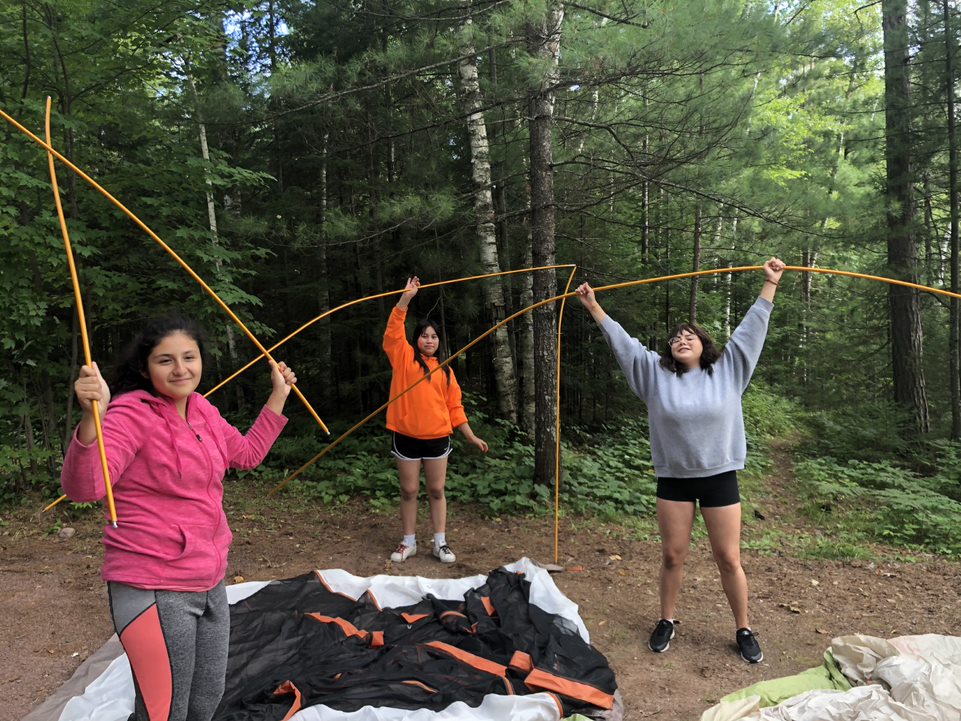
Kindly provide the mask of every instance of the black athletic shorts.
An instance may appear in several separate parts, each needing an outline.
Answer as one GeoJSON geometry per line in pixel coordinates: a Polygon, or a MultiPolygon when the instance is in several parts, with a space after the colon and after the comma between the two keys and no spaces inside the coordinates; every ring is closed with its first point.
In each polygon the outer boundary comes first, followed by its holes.
{"type": "Polygon", "coordinates": [[[407,436],[393,430],[392,435],[392,446],[391,453],[399,460],[435,460],[445,458],[452,452],[451,440],[449,436],[432,439],[420,439],[407,436]]]}
{"type": "Polygon", "coordinates": [[[739,503],[740,499],[737,472],[732,470],[723,473],[705,477],[695,478],[658,477],[657,482],[657,488],[656,497],[664,500],[699,503],[701,507],[721,507],[739,503]]]}

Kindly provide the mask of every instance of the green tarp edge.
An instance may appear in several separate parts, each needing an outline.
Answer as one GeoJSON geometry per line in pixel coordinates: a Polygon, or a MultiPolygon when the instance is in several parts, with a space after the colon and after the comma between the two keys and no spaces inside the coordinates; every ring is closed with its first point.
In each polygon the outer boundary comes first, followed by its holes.
{"type": "Polygon", "coordinates": [[[760,697],[760,707],[775,706],[788,699],[811,690],[833,690],[846,691],[853,687],[842,673],[831,651],[827,650],[824,654],[824,661],[820,666],[814,667],[795,675],[762,681],[729,694],[721,699],[721,703],[740,701],[752,696],[760,697]]]}

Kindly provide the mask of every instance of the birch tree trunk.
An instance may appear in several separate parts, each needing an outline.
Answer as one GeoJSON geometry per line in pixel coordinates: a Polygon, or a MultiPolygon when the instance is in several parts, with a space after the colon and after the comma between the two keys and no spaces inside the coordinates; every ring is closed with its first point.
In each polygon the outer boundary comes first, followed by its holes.
{"type": "MultiPolygon", "coordinates": [[[[194,107],[195,118],[198,126],[199,139],[204,168],[205,192],[209,227],[214,244],[219,246],[220,242],[212,178],[210,174],[210,156],[205,123],[199,107],[199,99],[190,69],[189,63],[185,59],[184,64],[185,75],[188,87],[194,107]]],[[[235,333],[232,325],[228,324],[224,328],[227,341],[229,359],[232,368],[236,368],[239,364],[235,333]]],[[[238,408],[243,406],[243,396],[239,385],[235,385],[238,408]]],[[[218,278],[222,275],[223,269],[221,261],[218,257],[215,261],[215,267],[218,278]]]]}
{"type": "MultiPolygon", "coordinates": [[[[491,174],[490,152],[477,64],[476,50],[470,37],[472,21],[469,17],[465,22],[464,33],[467,39],[463,48],[463,59],[457,64],[463,93],[463,102],[467,115],[467,127],[470,146],[475,218],[481,261],[485,273],[497,273],[502,271],[498,256],[491,174]]],[[[499,410],[503,418],[517,424],[517,385],[508,329],[502,326],[493,335],[493,365],[499,410]]],[[[506,304],[502,278],[492,278],[483,285],[484,297],[492,322],[496,324],[506,318],[506,304]]]]}
{"type": "MultiPolygon", "coordinates": [[[[944,32],[946,48],[945,63],[945,84],[947,100],[947,128],[949,151],[949,201],[950,223],[950,284],[952,293],[959,293],[959,230],[958,144],[956,126],[954,89],[955,77],[954,58],[955,51],[954,34],[951,22],[950,4],[948,0],[942,0],[944,19],[944,32]]],[[[950,300],[949,380],[952,421],[951,428],[951,438],[956,441],[961,440],[961,303],[956,297],[950,300]]]]}
{"type": "MultiPolygon", "coordinates": [[[[882,0],[885,68],[886,180],[887,254],[890,270],[897,279],[918,283],[918,258],[917,243],[913,227],[915,219],[911,137],[911,114],[908,29],[907,24],[907,0],[882,0]]],[[[907,433],[923,434],[929,430],[929,417],[922,363],[922,331],[918,291],[898,286],[889,286],[889,303],[891,315],[891,338],[895,402],[908,416],[910,426],[904,429],[907,433]]]]}
{"type": "MultiPolygon", "coordinates": [[[[328,158],[329,132],[324,132],[321,144],[321,163],[318,193],[319,237],[317,257],[318,289],[318,306],[321,313],[330,309],[331,305],[328,280],[327,233],[328,207],[328,158]]],[[[328,392],[335,387],[331,368],[332,350],[332,337],[329,317],[320,322],[318,358],[320,362],[320,387],[328,392]]]]}
{"type": "MultiPolygon", "coordinates": [[[[527,27],[528,51],[545,70],[540,87],[532,92],[529,99],[532,260],[535,266],[555,265],[555,212],[552,135],[554,116],[555,87],[559,76],[558,68],[561,27],[564,15],[563,5],[550,3],[543,17],[532,20],[527,27]]],[[[558,373],[556,352],[557,309],[554,304],[548,304],[534,311],[535,398],[535,458],[534,479],[535,483],[550,484],[554,476],[555,462],[557,401],[556,388],[558,373]]],[[[533,284],[534,303],[556,296],[557,287],[554,273],[544,272],[536,274],[533,284]]]]}
{"type": "MultiPolygon", "coordinates": [[[[702,208],[700,204],[695,207],[694,238],[692,272],[696,272],[700,270],[701,259],[702,237],[702,208]]],[[[689,322],[693,323],[697,323],[697,311],[699,284],[700,278],[696,276],[691,279],[690,301],[689,310],[689,322]]]]}

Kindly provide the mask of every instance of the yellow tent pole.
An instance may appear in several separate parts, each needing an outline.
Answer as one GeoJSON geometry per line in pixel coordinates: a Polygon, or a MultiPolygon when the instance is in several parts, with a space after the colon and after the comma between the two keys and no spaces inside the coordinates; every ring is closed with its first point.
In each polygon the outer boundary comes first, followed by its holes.
{"type": "MultiPolygon", "coordinates": [[[[89,184],[126,215],[158,244],[198,283],[244,332],[255,346],[270,360],[275,360],[253,334],[225,303],[187,263],[177,254],[151,229],[131,211],[82,170],[47,143],[42,140],[6,113],[0,108],[0,115],[29,138],[47,150],[48,154],[54,156],[89,184]]],[[[315,420],[325,432],[329,434],[329,430],[295,384],[291,389],[304,405],[315,420]]]]}
{"type": "MultiPolygon", "coordinates": [[[[297,335],[317,322],[339,311],[361,303],[403,293],[404,289],[400,289],[376,294],[353,300],[328,310],[304,324],[268,349],[271,353],[297,335]]],[[[421,289],[451,285],[468,281],[558,268],[575,267],[570,264],[555,265],[520,269],[460,278],[421,285],[421,289]]],[[[261,360],[264,356],[260,355],[209,390],[203,396],[208,397],[261,360]]]]}
{"type": "Polygon", "coordinates": [[[555,452],[555,492],[554,547],[554,560],[555,564],[559,563],[559,519],[561,472],[560,404],[561,400],[561,364],[562,330],[566,301],[576,270],[576,265],[572,270],[563,295],[559,312],[556,351],[556,360],[557,366],[556,377],[555,452]]]}
{"type": "MultiPolygon", "coordinates": [[[[88,334],[81,291],[65,216],[63,210],[58,185],[53,155],[48,151],[48,162],[52,189],[64,244],[75,300],[82,343],[86,365],[92,367],[93,363],[88,334]]],[[[98,447],[105,484],[108,509],[112,524],[116,528],[118,521],[104,443],[99,401],[92,401],[92,407],[98,447]]],[[[51,96],[46,98],[45,119],[45,133],[48,144],[52,144],[51,137],[51,96]]]]}
{"type": "MultiPolygon", "coordinates": [[[[791,271],[835,275],[863,279],[901,286],[950,297],[961,298],[961,294],[955,293],[942,289],[890,278],[854,272],[823,268],[800,266],[785,266],[784,271],[791,271]]],[[[594,292],[602,292],[622,288],[650,284],[672,280],[728,273],[762,270],[763,266],[755,265],[688,272],[653,278],[630,281],[594,288],[594,292]]],[[[568,294],[568,298],[575,294],[568,294]]]]}

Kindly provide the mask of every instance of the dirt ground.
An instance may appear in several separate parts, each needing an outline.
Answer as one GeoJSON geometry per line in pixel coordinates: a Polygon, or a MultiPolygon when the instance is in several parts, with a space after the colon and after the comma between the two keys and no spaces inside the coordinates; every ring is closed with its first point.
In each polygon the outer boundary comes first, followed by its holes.
{"type": "MultiPolygon", "coordinates": [[[[694,720],[723,695],[758,681],[796,673],[817,664],[833,636],[861,633],[885,637],[922,633],[961,634],[961,565],[936,558],[905,564],[882,550],[874,561],[810,561],[777,551],[745,552],[743,562],[751,587],[752,622],[766,655],[762,664],[751,666],[738,659],[733,642],[733,625],[706,542],[698,541],[690,559],[680,605],[678,635],[667,654],[655,655],[646,649],[646,639],[658,615],[657,590],[658,542],[628,527],[567,518],[561,521],[559,560],[566,570],[553,576],[561,590],[578,605],[596,647],[609,658],[624,699],[626,720],[694,720]]],[[[112,634],[104,586],[99,578],[101,522],[93,510],[78,516],[57,510],[42,515],[25,509],[0,516],[0,696],[9,700],[0,706],[0,721],[17,721],[38,705],[112,634]],[[55,532],[60,524],[76,529],[68,539],[55,532]]],[[[486,572],[525,555],[541,563],[554,561],[554,519],[482,519],[462,508],[452,507],[448,535],[459,561],[449,568],[424,553],[397,567],[385,559],[399,538],[394,514],[372,513],[359,503],[332,509],[309,505],[291,495],[267,498],[262,487],[231,486],[228,490],[228,513],[235,535],[227,580],[257,580],[290,577],[315,568],[342,568],[361,576],[385,574],[456,577],[486,572]]],[[[753,506],[764,510],[745,519],[746,540],[776,526],[785,536],[814,532],[794,515],[788,479],[775,479],[753,506]]],[[[421,511],[419,531],[422,539],[428,531],[426,513],[421,511]]]]}

